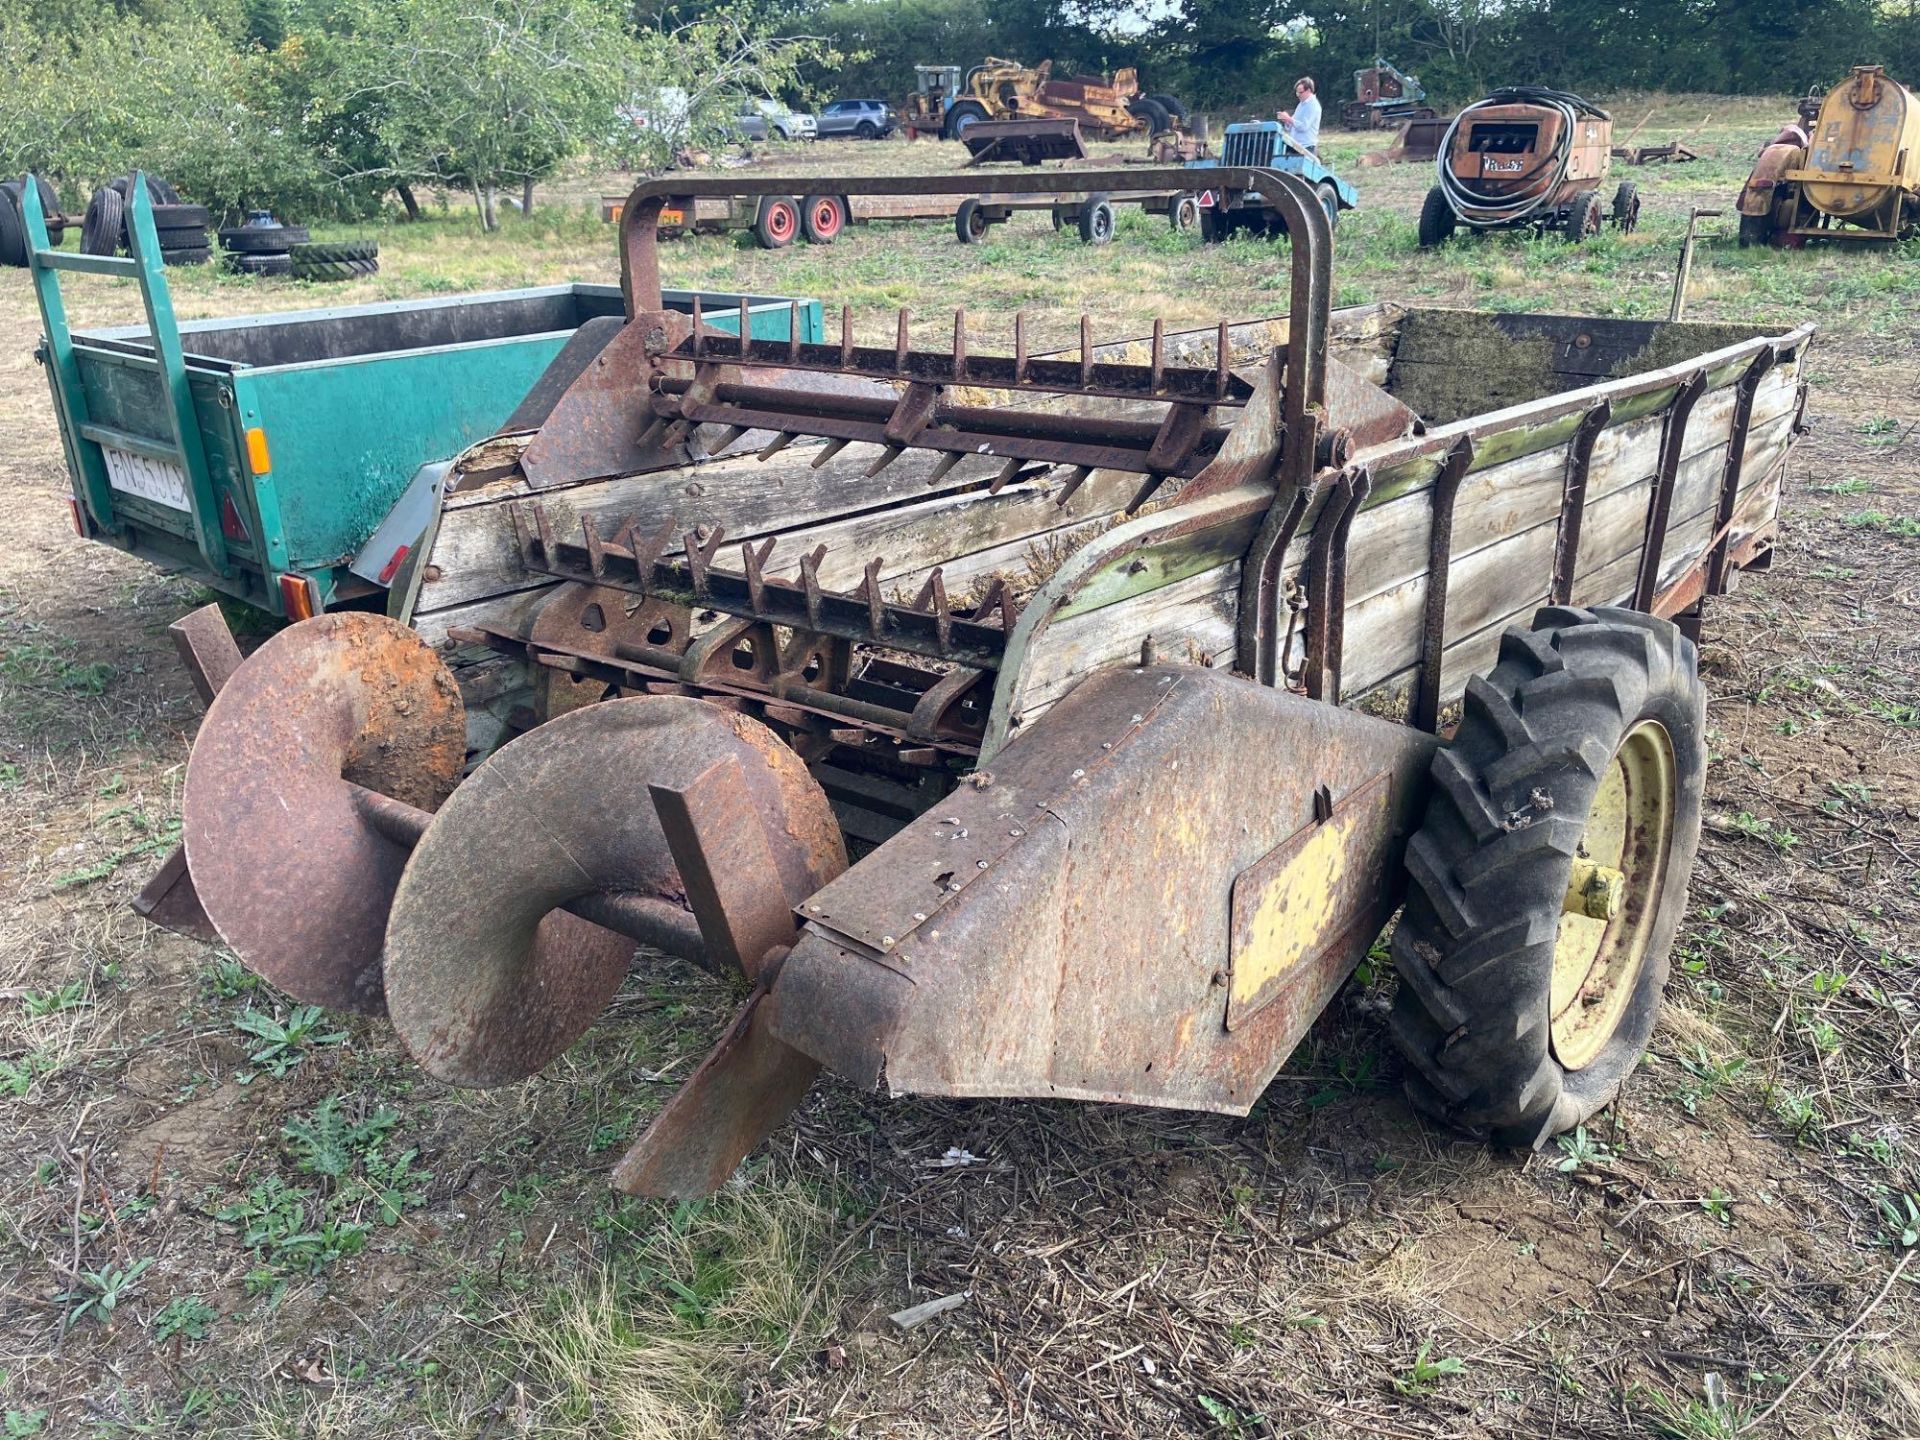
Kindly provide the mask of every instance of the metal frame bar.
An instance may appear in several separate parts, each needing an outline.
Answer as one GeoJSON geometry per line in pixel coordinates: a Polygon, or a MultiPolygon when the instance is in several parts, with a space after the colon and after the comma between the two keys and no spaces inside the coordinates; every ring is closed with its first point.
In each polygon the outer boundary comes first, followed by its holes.
{"type": "Polygon", "coordinates": [[[1678,468],[1684,451],[1686,432],[1693,409],[1707,387],[1707,371],[1695,370],[1681,386],[1667,410],[1658,463],[1649,504],[1640,565],[1631,608],[1649,612],[1657,593],[1678,468]]]}
{"type": "Polygon", "coordinates": [[[1444,653],[1446,647],[1445,626],[1453,535],[1454,507],[1461,484],[1472,465],[1476,448],[1472,437],[1462,437],[1447,457],[1435,479],[1431,503],[1431,519],[1419,681],[1410,716],[1415,727],[1437,734],[1443,686],[1444,653]]]}
{"type": "Polygon", "coordinates": [[[1303,678],[1307,698],[1337,703],[1344,645],[1345,576],[1348,538],[1352,522],[1372,488],[1371,471],[1363,466],[1342,470],[1317,521],[1308,558],[1306,649],[1303,678]]]}
{"type": "Polygon", "coordinates": [[[1709,552],[1706,593],[1716,595],[1725,593],[1731,546],[1730,529],[1736,507],[1744,466],[1744,454],[1751,423],[1752,410],[1760,383],[1777,361],[1771,350],[1759,353],[1737,383],[1735,408],[1730,428],[1727,457],[1723,472],[1714,525],[1715,539],[1709,552]]]}
{"type": "Polygon", "coordinates": [[[1568,463],[1564,479],[1549,604],[1564,605],[1570,600],[1579,554],[1579,548],[1586,504],[1586,488],[1593,451],[1600,435],[1611,419],[1612,404],[1603,400],[1583,416],[1570,443],[1568,463]]]}

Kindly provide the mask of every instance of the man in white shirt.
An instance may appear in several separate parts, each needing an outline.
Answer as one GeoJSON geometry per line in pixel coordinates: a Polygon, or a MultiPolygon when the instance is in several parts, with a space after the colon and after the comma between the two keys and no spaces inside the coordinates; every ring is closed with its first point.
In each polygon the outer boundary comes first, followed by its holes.
{"type": "Polygon", "coordinates": [[[1295,89],[1297,104],[1293,111],[1278,111],[1276,117],[1286,128],[1287,137],[1293,145],[1317,158],[1317,146],[1323,108],[1317,98],[1315,82],[1311,77],[1303,77],[1296,82],[1295,89]]]}

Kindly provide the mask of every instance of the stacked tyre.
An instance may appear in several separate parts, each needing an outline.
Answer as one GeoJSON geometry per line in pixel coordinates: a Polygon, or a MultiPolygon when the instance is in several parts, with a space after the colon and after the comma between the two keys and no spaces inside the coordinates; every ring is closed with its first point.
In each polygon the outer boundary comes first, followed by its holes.
{"type": "Polygon", "coordinates": [[[347,281],[378,273],[378,244],[371,240],[353,240],[324,243],[308,243],[297,245],[289,252],[292,278],[321,283],[347,281]]]}
{"type": "MultiPolygon", "coordinates": [[[[146,187],[163,262],[169,266],[206,264],[211,254],[207,230],[211,219],[207,207],[184,202],[175,187],[157,175],[146,176],[146,187]]],[[[131,251],[128,233],[132,209],[130,201],[136,177],[129,175],[117,178],[104,191],[117,198],[117,233],[112,237],[119,248],[131,251]]],[[[112,206],[112,202],[102,201],[103,208],[112,206]]],[[[96,243],[106,243],[103,235],[96,243]]]]}
{"type": "MultiPolygon", "coordinates": [[[[14,180],[0,183],[0,264],[24,268],[27,262],[28,242],[21,197],[24,181],[14,180]]],[[[60,214],[56,195],[45,180],[36,180],[44,216],[48,216],[50,242],[57,247],[65,234],[63,228],[54,221],[60,214]]]]}
{"type": "Polygon", "coordinates": [[[268,212],[254,212],[244,226],[222,228],[218,233],[228,269],[242,274],[276,276],[290,276],[293,272],[291,253],[296,246],[306,245],[309,237],[306,227],[285,225],[273,219],[268,212]]]}

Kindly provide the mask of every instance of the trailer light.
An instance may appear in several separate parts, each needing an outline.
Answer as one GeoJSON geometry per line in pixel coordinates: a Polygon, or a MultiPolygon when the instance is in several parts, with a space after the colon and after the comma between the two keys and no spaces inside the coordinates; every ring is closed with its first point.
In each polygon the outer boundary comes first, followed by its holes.
{"type": "Polygon", "coordinates": [[[248,461],[252,473],[257,476],[266,474],[272,469],[267,438],[263,428],[259,427],[250,427],[245,433],[248,461]]]}
{"type": "Polygon", "coordinates": [[[397,548],[378,574],[377,581],[383,585],[390,585],[399,568],[410,552],[412,546],[403,544],[397,548]]]}
{"type": "Polygon", "coordinates": [[[291,621],[296,622],[312,618],[319,610],[318,587],[310,577],[284,572],[277,578],[285,615],[291,621]]]}
{"type": "Polygon", "coordinates": [[[251,537],[232,495],[228,494],[224,497],[221,512],[221,527],[223,535],[229,540],[250,544],[251,537]]]}
{"type": "Polygon", "coordinates": [[[76,534],[81,538],[87,538],[87,532],[84,515],[77,496],[69,495],[67,501],[71,523],[76,534]]]}

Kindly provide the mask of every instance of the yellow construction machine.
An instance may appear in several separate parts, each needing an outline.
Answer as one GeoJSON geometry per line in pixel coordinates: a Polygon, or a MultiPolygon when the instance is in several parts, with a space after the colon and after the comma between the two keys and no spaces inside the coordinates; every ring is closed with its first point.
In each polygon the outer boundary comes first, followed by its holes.
{"type": "Polygon", "coordinates": [[[991,57],[964,72],[958,66],[916,65],[916,89],[906,103],[907,128],[912,135],[959,139],[971,125],[986,120],[1073,119],[1087,139],[1112,139],[1141,133],[1150,137],[1185,126],[1187,107],[1172,96],[1141,94],[1137,71],[1125,67],[1109,77],[1080,75],[1055,80],[1050,60],[1030,68],[1015,60],[991,57]]]}
{"type": "Polygon", "coordinates": [[[1920,231],[1920,96],[1888,77],[1880,65],[1861,65],[1820,101],[1817,116],[1790,127],[1761,151],[1738,200],[1741,244],[1804,245],[1809,238],[1899,241],[1920,231]]]}

